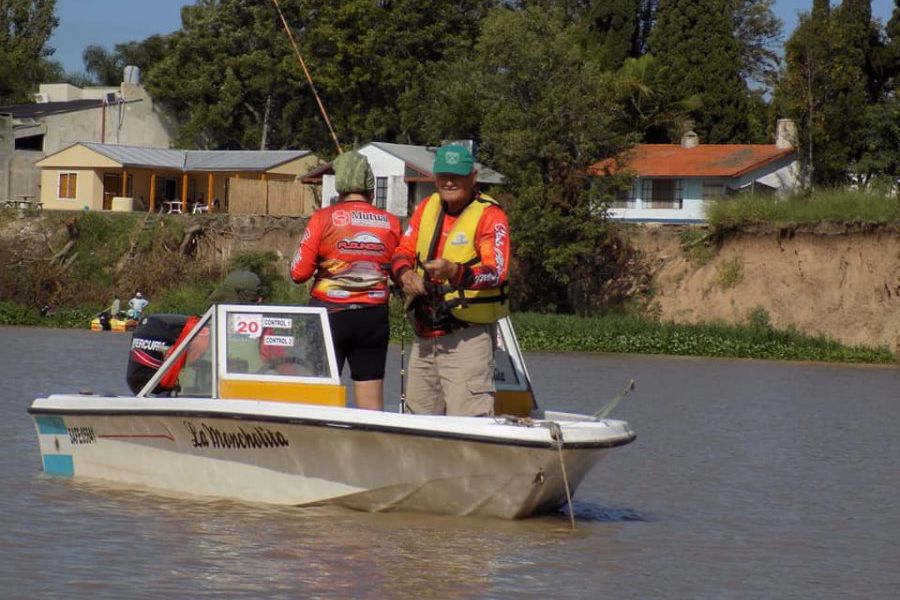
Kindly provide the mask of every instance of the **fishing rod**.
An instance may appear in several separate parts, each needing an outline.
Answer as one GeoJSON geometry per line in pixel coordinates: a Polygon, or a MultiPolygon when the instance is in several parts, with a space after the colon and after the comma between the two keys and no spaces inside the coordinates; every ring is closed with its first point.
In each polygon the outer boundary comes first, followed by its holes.
{"type": "Polygon", "coordinates": [[[285,18],[280,6],[278,0],[272,0],[275,6],[302,69],[311,88],[325,122],[339,154],[343,152],[324,105],[317,91],[310,73],[301,54],[291,29],[285,18]]]}

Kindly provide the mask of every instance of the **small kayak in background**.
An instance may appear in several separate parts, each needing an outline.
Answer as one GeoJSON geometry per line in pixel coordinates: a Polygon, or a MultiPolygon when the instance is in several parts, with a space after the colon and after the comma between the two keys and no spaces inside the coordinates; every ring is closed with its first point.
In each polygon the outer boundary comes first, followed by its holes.
{"type": "Polygon", "coordinates": [[[139,321],[138,320],[125,317],[114,317],[110,318],[106,313],[103,313],[91,320],[90,327],[91,331],[105,331],[122,332],[131,331],[135,328],[139,321]]]}

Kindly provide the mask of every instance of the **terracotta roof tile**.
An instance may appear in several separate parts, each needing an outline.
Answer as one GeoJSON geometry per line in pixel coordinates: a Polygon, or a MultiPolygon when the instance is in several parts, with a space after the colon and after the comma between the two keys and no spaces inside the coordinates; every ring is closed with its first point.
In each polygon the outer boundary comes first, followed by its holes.
{"type": "MultiPolygon", "coordinates": [[[[723,144],[703,144],[690,148],[685,148],[678,144],[642,144],[636,146],[622,155],[625,160],[622,166],[641,177],[735,177],[794,153],[796,149],[790,148],[783,149],[773,145],[723,144]]],[[[593,164],[590,170],[595,174],[617,171],[614,159],[606,159],[593,164]]]]}

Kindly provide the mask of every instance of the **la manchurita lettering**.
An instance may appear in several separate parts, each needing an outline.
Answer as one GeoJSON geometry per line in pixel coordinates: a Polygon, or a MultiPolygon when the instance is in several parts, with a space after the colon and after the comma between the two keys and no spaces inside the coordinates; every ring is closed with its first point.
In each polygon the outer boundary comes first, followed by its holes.
{"type": "Polygon", "coordinates": [[[257,449],[266,448],[285,447],[289,446],[289,442],[280,431],[275,431],[256,425],[250,432],[239,426],[237,431],[226,431],[201,423],[197,426],[185,420],[184,425],[192,437],[191,444],[196,448],[226,448],[257,449]]]}

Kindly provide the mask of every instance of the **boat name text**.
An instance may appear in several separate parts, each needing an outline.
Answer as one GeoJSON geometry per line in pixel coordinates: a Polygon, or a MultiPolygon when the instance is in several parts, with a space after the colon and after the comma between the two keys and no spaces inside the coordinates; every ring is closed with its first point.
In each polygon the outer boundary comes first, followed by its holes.
{"type": "Polygon", "coordinates": [[[67,429],[70,439],[70,443],[75,444],[91,444],[96,443],[96,436],[94,430],[90,427],[69,427],[67,429]]]}
{"type": "Polygon", "coordinates": [[[206,447],[217,448],[230,448],[253,449],[283,447],[289,446],[289,442],[281,432],[260,426],[255,426],[249,431],[239,426],[237,431],[225,431],[203,423],[198,426],[185,420],[184,425],[192,437],[191,444],[196,448],[206,447]]]}

